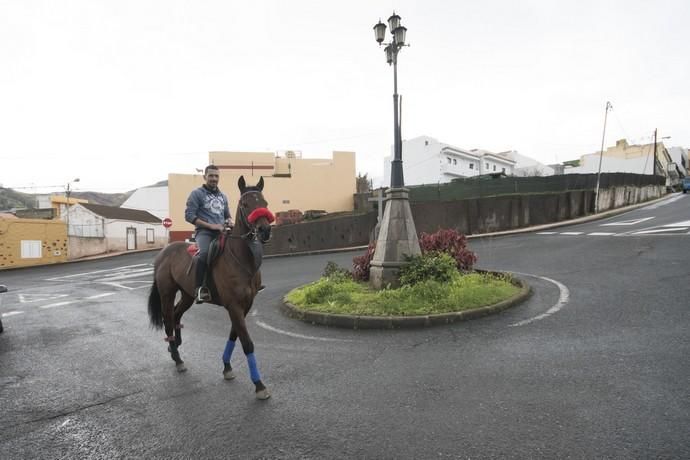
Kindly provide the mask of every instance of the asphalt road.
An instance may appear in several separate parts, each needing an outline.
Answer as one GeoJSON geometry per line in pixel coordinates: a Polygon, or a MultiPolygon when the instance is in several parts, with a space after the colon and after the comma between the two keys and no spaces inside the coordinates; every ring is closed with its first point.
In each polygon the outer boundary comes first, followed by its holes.
{"type": "Polygon", "coordinates": [[[357,252],[266,259],[262,273],[268,288],[257,297],[249,322],[261,372],[274,397],[266,401],[256,401],[241,351],[232,356],[238,379],[223,381],[221,356],[230,325],[224,309],[208,305],[194,306],[184,318],[184,343],[180,350],[189,370],[179,375],[162,339],[163,333],[149,329],[145,305],[154,253],[140,253],[88,262],[0,272],[0,281],[12,290],[0,296],[4,333],[0,335],[0,458],[690,458],[690,315],[690,196],[675,195],[659,203],[607,219],[526,234],[470,240],[470,248],[478,254],[480,268],[517,272],[534,287],[534,295],[524,304],[499,315],[464,323],[413,331],[358,331],[324,328],[287,319],[277,310],[283,295],[293,287],[316,279],[330,259],[346,267],[357,252]]]}

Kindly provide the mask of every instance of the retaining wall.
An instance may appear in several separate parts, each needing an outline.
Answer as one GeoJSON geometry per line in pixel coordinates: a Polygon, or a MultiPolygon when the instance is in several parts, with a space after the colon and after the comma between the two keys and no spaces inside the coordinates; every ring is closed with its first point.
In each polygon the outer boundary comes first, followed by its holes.
{"type": "MultiPolygon", "coordinates": [[[[593,213],[595,192],[591,190],[573,190],[564,192],[518,195],[505,195],[485,198],[445,201],[411,202],[411,208],[417,232],[434,232],[441,228],[451,228],[468,235],[501,231],[558,222],[584,216],[593,213]]],[[[372,211],[367,213],[320,219],[314,221],[273,227],[271,240],[265,247],[265,254],[284,254],[367,245],[372,237],[378,214],[372,211]]],[[[599,190],[599,210],[603,211],[642,202],[661,197],[665,192],[664,185],[648,185],[644,186],[622,186],[599,190]]]]}

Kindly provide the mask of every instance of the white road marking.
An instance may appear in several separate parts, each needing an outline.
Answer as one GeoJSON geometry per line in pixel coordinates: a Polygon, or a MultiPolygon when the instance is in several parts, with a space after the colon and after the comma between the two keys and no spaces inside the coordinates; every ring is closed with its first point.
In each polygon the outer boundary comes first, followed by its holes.
{"type": "Polygon", "coordinates": [[[95,280],[95,282],[105,282],[116,281],[126,279],[139,277],[151,274],[154,272],[153,268],[149,268],[142,270],[137,270],[129,273],[106,277],[95,280]]]}
{"type": "Polygon", "coordinates": [[[96,299],[105,297],[110,296],[116,294],[115,292],[107,292],[109,293],[104,293],[96,295],[90,296],[91,297],[86,297],[86,299],[96,299]]]}
{"type": "Polygon", "coordinates": [[[564,235],[581,235],[585,232],[562,232],[559,234],[564,235]]]}
{"type": "Polygon", "coordinates": [[[52,308],[66,305],[73,304],[79,302],[76,300],[72,301],[69,301],[61,302],[50,304],[44,305],[39,307],[39,308],[44,309],[52,308]]]}
{"type": "Polygon", "coordinates": [[[47,281],[59,281],[74,277],[94,275],[95,274],[109,272],[113,272],[121,270],[135,267],[150,266],[150,264],[136,264],[114,268],[108,269],[99,270],[88,272],[80,273],[45,279],[47,281]]]}
{"type": "Polygon", "coordinates": [[[526,325],[545,318],[559,311],[568,303],[570,294],[569,289],[563,284],[555,280],[541,276],[516,272],[512,272],[518,275],[529,276],[541,279],[554,284],[559,288],[560,295],[557,303],[543,313],[534,317],[514,323],[509,325],[509,327],[514,327],[526,325]]]}
{"type": "Polygon", "coordinates": [[[672,227],[668,228],[660,228],[642,231],[631,233],[633,235],[651,234],[669,232],[678,232],[688,230],[688,227],[672,227]]]}
{"type": "Polygon", "coordinates": [[[677,196],[670,199],[665,200],[662,202],[655,204],[642,208],[640,209],[645,210],[650,210],[657,209],[657,208],[674,202],[680,199],[685,195],[681,194],[677,196]]]}
{"type": "Polygon", "coordinates": [[[591,232],[593,233],[589,233],[586,235],[595,236],[609,236],[616,235],[616,233],[610,232],[591,232]]]}
{"type": "Polygon", "coordinates": [[[69,294],[18,294],[18,298],[20,303],[29,303],[41,301],[54,300],[60,298],[67,297],[69,294]]]}
{"type": "Polygon", "coordinates": [[[64,427],[69,423],[70,423],[71,419],[66,419],[60,426],[59,428],[63,428],[64,427]]]}
{"type": "Polygon", "coordinates": [[[143,286],[135,287],[130,287],[125,285],[121,283],[111,282],[105,282],[101,281],[98,283],[102,284],[122,289],[130,290],[134,290],[146,288],[150,286],[152,282],[148,281],[127,281],[127,283],[144,283],[144,285],[143,286]]]}
{"type": "Polygon", "coordinates": [[[318,337],[294,333],[282,330],[269,325],[261,321],[257,321],[256,324],[261,327],[267,330],[281,334],[296,338],[311,340],[319,341],[334,342],[352,342],[352,340],[321,337],[318,337]]]}
{"type": "Polygon", "coordinates": [[[663,225],[663,227],[690,227],[690,220],[686,221],[684,221],[676,223],[671,224],[663,225]]]}
{"type": "Polygon", "coordinates": [[[535,234],[542,235],[553,235],[558,233],[556,232],[538,232],[535,234]]]}
{"type": "Polygon", "coordinates": [[[8,311],[10,312],[2,313],[2,315],[0,316],[5,317],[13,316],[15,315],[22,314],[25,312],[23,311],[8,311]]]}
{"type": "Polygon", "coordinates": [[[626,226],[635,225],[642,222],[656,218],[654,217],[646,217],[644,218],[634,219],[630,220],[615,222],[600,225],[603,226],[626,226]]]}

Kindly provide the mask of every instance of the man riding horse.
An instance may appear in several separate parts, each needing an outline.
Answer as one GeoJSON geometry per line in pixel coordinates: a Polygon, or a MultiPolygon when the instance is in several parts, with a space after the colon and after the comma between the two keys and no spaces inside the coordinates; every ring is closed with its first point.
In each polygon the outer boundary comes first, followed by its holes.
{"type": "MultiPolygon", "coordinates": [[[[261,267],[263,252],[262,245],[269,241],[274,218],[263,195],[264,182],[262,176],[255,186],[248,186],[243,176],[238,179],[239,196],[236,215],[236,224],[230,232],[225,232],[224,243],[219,245],[219,251],[209,270],[209,285],[213,295],[209,301],[226,309],[230,317],[231,327],[222,357],[224,380],[233,380],[235,376],[230,362],[238,338],[241,343],[247,362],[257,398],[263,400],[270,397],[270,393],[262,381],[259,371],[253,343],[248,330],[246,317],[250,310],[257,292],[261,290],[261,267]]],[[[165,342],[179,372],[184,372],[186,368],[179,351],[182,341],[182,317],[197,299],[204,300],[203,293],[199,293],[208,261],[201,259],[194,261],[190,256],[188,244],[184,242],[171,242],[155,257],[153,280],[148,301],[148,312],[151,325],[158,329],[165,329],[165,342]],[[195,263],[204,267],[195,273],[196,278],[190,277],[190,271],[195,263]]],[[[217,235],[223,227],[224,220],[229,222],[227,199],[217,188],[218,178],[218,167],[209,166],[205,172],[206,185],[190,194],[187,219],[197,227],[197,241],[201,240],[202,250],[208,254],[210,238],[217,235]]]]}
{"type": "Polygon", "coordinates": [[[215,165],[210,165],[205,168],[204,175],[205,184],[191,192],[186,203],[185,220],[195,226],[195,240],[199,249],[196,267],[196,286],[195,295],[196,303],[207,302],[211,300],[211,295],[205,284],[205,277],[210,243],[223,231],[225,226],[232,227],[232,223],[227,196],[218,189],[219,175],[219,168],[215,165]]]}

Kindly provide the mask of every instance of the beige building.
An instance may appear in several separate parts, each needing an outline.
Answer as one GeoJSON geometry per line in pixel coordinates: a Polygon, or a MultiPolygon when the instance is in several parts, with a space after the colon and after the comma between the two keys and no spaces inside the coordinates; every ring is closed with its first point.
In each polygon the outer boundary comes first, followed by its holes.
{"type": "MultiPolygon", "coordinates": [[[[584,173],[597,173],[599,169],[599,163],[601,155],[601,172],[624,172],[640,174],[654,174],[654,143],[646,144],[628,144],[625,139],[617,140],[615,146],[609,147],[601,153],[597,152],[581,156],[578,166],[565,168],[565,174],[584,173]]],[[[668,150],[662,142],[658,142],[656,148],[657,174],[668,176],[668,172],[674,165],[668,150]]]]}
{"type": "Polygon", "coordinates": [[[0,217],[0,269],[57,263],[66,261],[68,257],[67,236],[67,229],[64,222],[56,220],[11,218],[0,217]]]}
{"type": "MultiPolygon", "coordinates": [[[[248,185],[254,185],[262,176],[264,179],[264,194],[270,209],[273,213],[297,209],[303,212],[309,210],[323,210],[329,213],[354,210],[353,195],[356,191],[355,152],[333,152],[332,158],[308,159],[302,158],[299,152],[288,151],[282,154],[277,154],[270,152],[209,152],[209,163],[216,165],[220,171],[220,188],[227,195],[230,202],[230,210],[234,220],[239,194],[237,184],[239,177],[243,175],[248,185]]],[[[202,173],[193,175],[177,174],[169,174],[168,180],[169,202],[169,211],[172,222],[170,233],[171,241],[188,239],[194,227],[184,221],[184,211],[187,198],[191,191],[204,183],[202,173]]]]}

